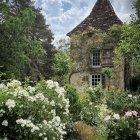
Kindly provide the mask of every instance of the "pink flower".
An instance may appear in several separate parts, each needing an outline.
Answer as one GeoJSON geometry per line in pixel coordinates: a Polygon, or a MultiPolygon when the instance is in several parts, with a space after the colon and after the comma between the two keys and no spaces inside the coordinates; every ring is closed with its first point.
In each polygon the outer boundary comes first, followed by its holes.
{"type": "Polygon", "coordinates": [[[131,111],[129,111],[125,113],[125,116],[130,117],[133,115],[131,111]]]}
{"type": "Polygon", "coordinates": [[[138,114],[138,112],[134,111],[132,111],[132,114],[135,116],[139,115],[138,114]]]}
{"type": "Polygon", "coordinates": [[[138,113],[138,111],[137,113],[134,109],[134,111],[129,111],[125,113],[125,116],[129,117],[134,116],[136,116],[137,118],[138,113]]]}

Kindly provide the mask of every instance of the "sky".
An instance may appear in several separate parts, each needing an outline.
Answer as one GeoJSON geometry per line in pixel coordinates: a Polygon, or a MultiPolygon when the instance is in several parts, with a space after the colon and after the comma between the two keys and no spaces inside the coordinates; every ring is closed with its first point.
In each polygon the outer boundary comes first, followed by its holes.
{"type": "MultiPolygon", "coordinates": [[[[46,20],[46,23],[50,25],[50,28],[54,34],[55,40],[54,39],[54,44],[56,45],[58,40],[62,38],[66,38],[66,34],[72,30],[75,27],[83,20],[89,15],[96,1],[97,0],[35,0],[35,6],[38,7],[42,9],[42,13],[44,16],[46,20]]],[[[134,0],[110,0],[115,11],[119,18],[124,22],[129,22],[130,20],[130,15],[134,13],[134,9],[132,9],[132,4],[134,0]]]]}

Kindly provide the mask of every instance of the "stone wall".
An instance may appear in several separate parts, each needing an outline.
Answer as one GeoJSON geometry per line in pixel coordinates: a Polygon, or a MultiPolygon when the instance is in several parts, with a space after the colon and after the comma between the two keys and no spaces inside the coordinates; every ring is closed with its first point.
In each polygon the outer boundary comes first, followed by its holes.
{"type": "MultiPolygon", "coordinates": [[[[93,74],[101,74],[102,68],[103,68],[102,66],[99,68],[94,68],[91,66],[92,62],[91,55],[91,50],[94,48],[102,49],[111,45],[105,45],[100,37],[100,35],[98,36],[96,35],[91,38],[87,36],[77,37],[71,38],[71,59],[75,61],[76,63],[76,65],[72,75],[71,74],[70,80],[71,84],[75,86],[78,90],[80,93],[84,93],[86,88],[90,86],[90,75],[93,74]]],[[[115,64],[114,64],[113,68],[111,65],[112,72],[110,82],[110,86],[114,86],[119,89],[124,89],[124,64],[119,65],[115,64]]],[[[108,86],[108,80],[106,79],[104,79],[104,87],[107,88],[108,86]]],[[[115,49],[113,45],[112,43],[112,49],[115,49]]]]}

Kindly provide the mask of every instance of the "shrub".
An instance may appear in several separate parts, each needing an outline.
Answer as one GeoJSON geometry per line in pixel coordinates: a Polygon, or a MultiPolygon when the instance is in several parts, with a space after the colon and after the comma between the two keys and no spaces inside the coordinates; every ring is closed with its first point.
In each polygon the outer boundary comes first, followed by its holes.
{"type": "Polygon", "coordinates": [[[139,114],[135,111],[130,111],[126,112],[124,116],[121,117],[119,114],[115,114],[111,116],[107,116],[105,119],[106,122],[107,120],[108,130],[108,140],[115,140],[113,139],[118,140],[137,140],[139,139],[137,134],[138,130],[138,120],[137,115],[139,114]]]}
{"type": "Polygon", "coordinates": [[[79,121],[80,119],[81,105],[81,103],[80,103],[78,95],[76,89],[70,85],[66,85],[65,88],[66,92],[66,96],[69,100],[70,105],[69,109],[72,119],[72,121],[76,122],[74,121],[79,121]]]}
{"type": "Polygon", "coordinates": [[[134,96],[130,94],[128,95],[123,91],[117,90],[119,89],[111,88],[106,94],[106,103],[109,109],[111,109],[115,112],[121,114],[122,114],[128,110],[135,110],[139,112],[140,108],[140,97],[139,95],[134,96]]]}
{"type": "Polygon", "coordinates": [[[98,108],[92,103],[94,102],[91,102],[88,98],[82,101],[82,109],[80,114],[81,116],[81,121],[85,122],[85,123],[90,125],[93,126],[97,126],[97,120],[99,116],[98,115],[99,111],[98,113],[98,108]]]}
{"type": "Polygon", "coordinates": [[[87,92],[89,95],[90,99],[93,103],[95,105],[100,104],[102,102],[103,96],[103,89],[101,84],[96,85],[98,86],[92,88],[90,87],[87,91],[87,92]]]}
{"type": "Polygon", "coordinates": [[[0,85],[0,136],[2,139],[27,140],[31,139],[36,140],[43,140],[41,139],[48,140],[60,140],[62,139],[64,134],[65,134],[65,123],[67,122],[69,111],[68,109],[69,105],[69,100],[65,98],[64,92],[65,92],[64,88],[59,86],[57,82],[54,82],[50,80],[46,81],[43,81],[39,83],[34,87],[29,86],[28,84],[22,85],[20,81],[14,80],[6,84],[2,83],[0,85]]]}
{"type": "Polygon", "coordinates": [[[103,75],[104,77],[105,75],[105,78],[109,81],[107,82],[106,80],[106,84],[109,86],[107,86],[109,90],[110,86],[110,80],[112,72],[111,68],[107,67],[106,67],[101,69],[103,70],[101,71],[103,75]]]}
{"type": "Polygon", "coordinates": [[[99,117],[99,113],[100,109],[98,105],[100,105],[102,103],[103,97],[103,90],[101,84],[97,85],[96,87],[92,88],[90,87],[87,91],[87,93],[82,95],[81,97],[80,95],[82,107],[81,116],[81,120],[85,122],[85,123],[90,125],[93,126],[97,126],[100,118],[99,117]]]}

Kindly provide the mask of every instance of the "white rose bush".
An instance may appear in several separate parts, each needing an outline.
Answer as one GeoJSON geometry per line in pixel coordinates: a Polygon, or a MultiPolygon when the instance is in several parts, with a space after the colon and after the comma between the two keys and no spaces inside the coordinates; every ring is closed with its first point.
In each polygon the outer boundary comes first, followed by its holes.
{"type": "Polygon", "coordinates": [[[65,98],[65,91],[63,87],[60,87],[58,83],[51,80],[46,81],[42,81],[38,83],[33,87],[28,84],[27,83],[23,84],[19,81],[15,80],[10,81],[12,82],[5,83],[1,83],[0,86],[0,139],[28,140],[30,139],[35,140],[63,140],[63,136],[66,134],[65,127],[69,117],[69,100],[65,98]]]}

